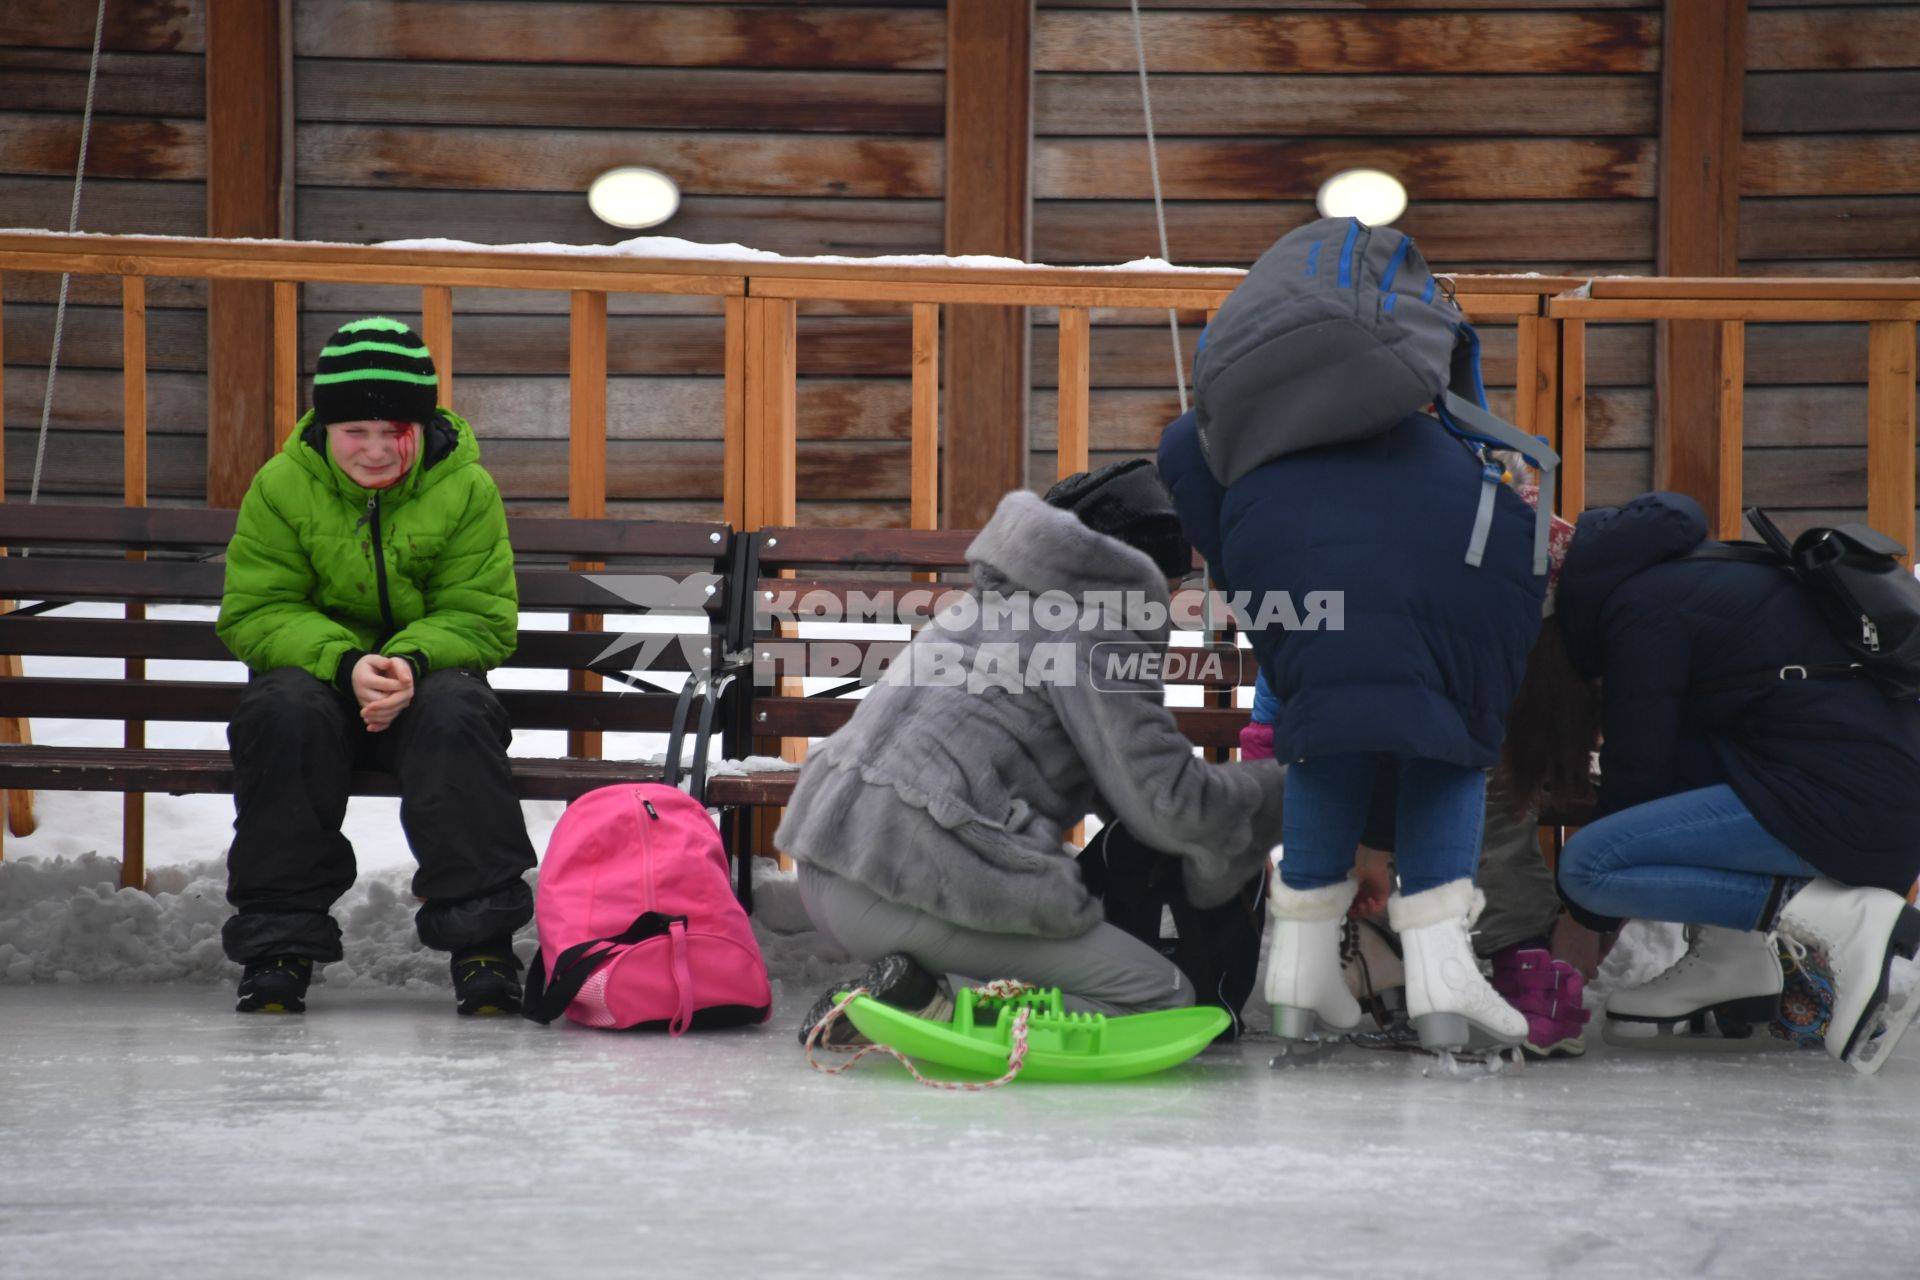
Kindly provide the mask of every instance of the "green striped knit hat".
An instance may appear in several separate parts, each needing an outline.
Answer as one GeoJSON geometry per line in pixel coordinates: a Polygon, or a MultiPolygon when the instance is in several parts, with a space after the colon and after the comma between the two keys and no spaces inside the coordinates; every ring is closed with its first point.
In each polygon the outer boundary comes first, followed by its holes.
{"type": "Polygon", "coordinates": [[[366,420],[381,420],[420,423],[431,419],[437,404],[437,379],[432,357],[423,340],[401,321],[376,316],[349,321],[337,330],[320,353],[313,380],[313,407],[319,424],[366,420]]]}

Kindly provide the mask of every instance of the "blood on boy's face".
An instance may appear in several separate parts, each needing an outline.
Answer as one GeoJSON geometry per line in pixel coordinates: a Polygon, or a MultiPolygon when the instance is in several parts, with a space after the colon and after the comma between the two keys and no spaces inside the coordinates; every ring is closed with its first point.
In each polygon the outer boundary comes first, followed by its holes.
{"type": "Polygon", "coordinates": [[[367,489],[385,489],[403,478],[411,467],[417,447],[419,424],[378,420],[331,423],[327,428],[328,447],[332,457],[351,480],[367,489]]]}

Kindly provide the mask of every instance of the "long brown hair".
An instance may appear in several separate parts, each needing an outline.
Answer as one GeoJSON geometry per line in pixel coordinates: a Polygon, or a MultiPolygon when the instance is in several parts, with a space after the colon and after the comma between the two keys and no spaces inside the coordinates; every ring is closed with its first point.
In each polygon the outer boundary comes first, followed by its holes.
{"type": "Polygon", "coordinates": [[[1583,677],[1575,667],[1556,617],[1545,619],[1531,652],[1521,686],[1507,716],[1505,741],[1495,772],[1495,785],[1505,792],[1516,815],[1529,811],[1576,806],[1593,798],[1589,759],[1599,737],[1601,706],[1599,683],[1583,677]]]}

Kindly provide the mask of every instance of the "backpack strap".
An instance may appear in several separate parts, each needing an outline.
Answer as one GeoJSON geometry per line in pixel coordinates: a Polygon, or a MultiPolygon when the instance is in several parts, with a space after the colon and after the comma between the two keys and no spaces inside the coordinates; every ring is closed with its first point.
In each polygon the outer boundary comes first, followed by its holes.
{"type": "MultiPolygon", "coordinates": [[[[1532,436],[1449,389],[1435,402],[1441,418],[1451,431],[1471,442],[1511,449],[1520,453],[1541,472],[1534,542],[1533,571],[1537,576],[1548,573],[1550,539],[1555,498],[1557,469],[1560,461],[1559,454],[1538,437],[1532,436]]],[[[1499,469],[1490,463],[1483,472],[1481,499],[1466,559],[1469,565],[1480,565],[1493,518],[1496,487],[1501,483],[1499,469]]]]}
{"type": "MultiPolygon", "coordinates": [[[[1758,688],[1785,681],[1822,680],[1856,680],[1868,674],[1860,663],[1789,663],[1776,669],[1761,670],[1722,677],[1690,686],[1689,692],[1707,694],[1746,688],[1758,688]]],[[[1762,516],[1753,524],[1769,541],[1709,541],[1701,543],[1682,558],[1756,564],[1786,571],[1797,579],[1788,550],[1774,544],[1775,538],[1784,544],[1784,538],[1770,520],[1762,516]]],[[[1748,515],[1759,514],[1757,508],[1748,515]]]]}
{"type": "MultiPolygon", "coordinates": [[[[554,962],[550,979],[546,971],[542,952],[537,951],[528,970],[522,1007],[522,1015],[545,1026],[561,1015],[596,971],[627,947],[669,933],[677,921],[683,938],[687,917],[645,911],[620,935],[581,942],[561,953],[554,962]]],[[[682,987],[683,1004],[689,999],[686,986],[682,987]]]]}

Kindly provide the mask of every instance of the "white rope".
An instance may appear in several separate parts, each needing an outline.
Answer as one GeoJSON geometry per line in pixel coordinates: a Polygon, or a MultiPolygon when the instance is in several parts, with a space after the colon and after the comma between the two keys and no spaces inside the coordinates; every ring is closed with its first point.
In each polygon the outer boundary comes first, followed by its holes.
{"type": "MultiPolygon", "coordinates": [[[[1130,0],[1147,143],[1149,151],[1150,171],[1161,259],[1171,263],[1159,168],[1140,11],[1138,0],[1130,0]]],[[[1169,307],[1168,313],[1180,407],[1182,415],[1188,410],[1188,397],[1184,374],[1184,360],[1180,340],[1177,312],[1169,307]]]]}
{"type": "MultiPolygon", "coordinates": [[[[63,338],[64,317],[69,295],[70,274],[62,272],[57,303],[55,325],[48,373],[44,391],[42,415],[29,494],[29,505],[36,503],[41,484],[60,352],[63,338]]],[[[92,114],[94,110],[106,0],[99,0],[96,17],[75,179],[68,226],[68,234],[76,233],[92,114]]]]}

